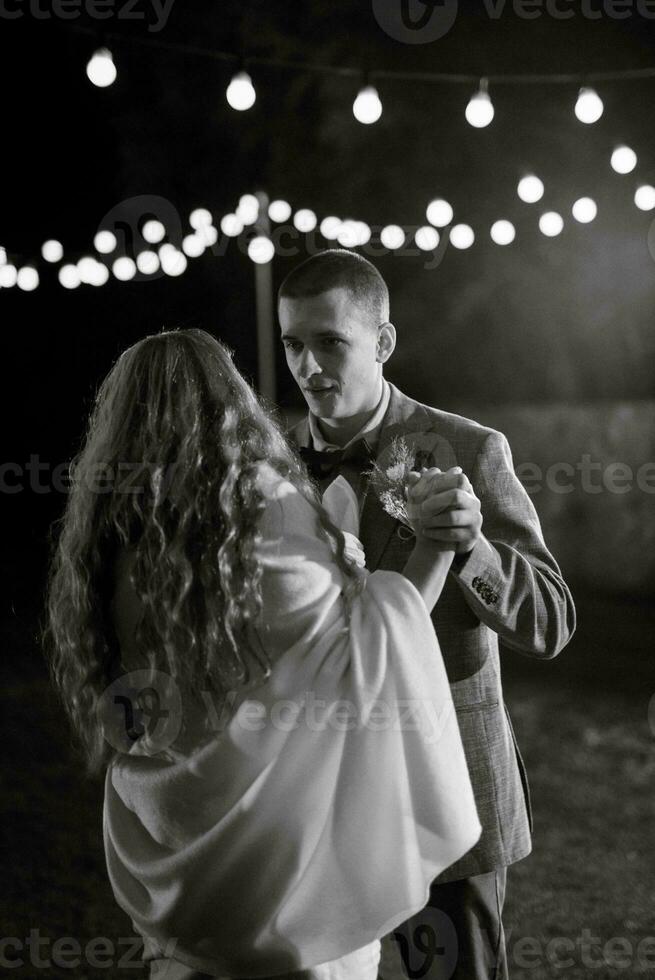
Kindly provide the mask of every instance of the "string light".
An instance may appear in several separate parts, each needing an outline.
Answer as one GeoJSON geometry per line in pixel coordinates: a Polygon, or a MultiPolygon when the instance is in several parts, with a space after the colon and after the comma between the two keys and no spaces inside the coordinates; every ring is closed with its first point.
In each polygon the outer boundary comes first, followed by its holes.
{"type": "Polygon", "coordinates": [[[271,240],[265,236],[260,235],[251,239],[248,245],[248,255],[251,260],[257,264],[265,264],[269,262],[273,259],[275,252],[275,248],[271,240]]]}
{"type": "Polygon", "coordinates": [[[290,218],[292,211],[291,205],[287,202],[283,200],[275,200],[270,203],[268,210],[269,219],[277,223],[284,223],[290,218]]]}
{"type": "Polygon", "coordinates": [[[212,247],[218,240],[218,230],[212,225],[204,225],[196,231],[196,236],[204,243],[205,247],[212,247]]]}
{"type": "Polygon", "coordinates": [[[655,188],[650,185],[642,185],[635,190],[634,201],[639,210],[645,211],[652,210],[655,206],[655,188]]]}
{"type": "Polygon", "coordinates": [[[315,213],[309,209],[299,209],[294,216],[293,222],[296,229],[304,233],[309,233],[316,227],[317,221],[315,213]]]}
{"type": "Polygon", "coordinates": [[[58,269],[58,278],[60,283],[65,289],[74,289],[80,286],[81,281],[77,267],[71,264],[67,264],[58,269]]]}
{"type": "Polygon", "coordinates": [[[145,241],[150,244],[157,244],[165,237],[166,231],[164,226],[159,220],[153,219],[149,219],[144,224],[142,230],[142,235],[145,241]]]}
{"type": "Polygon", "coordinates": [[[7,261],[7,257],[5,248],[0,246],[0,266],[4,265],[7,261]]]}
{"type": "Polygon", "coordinates": [[[382,104],[377,91],[374,86],[368,84],[361,88],[353,103],[352,111],[354,116],[358,122],[367,125],[375,123],[381,117],[382,111],[382,104]]]}
{"type": "Polygon", "coordinates": [[[243,222],[235,213],[229,213],[222,217],[220,224],[221,230],[227,237],[236,237],[242,233],[244,226],[243,222]]]}
{"type": "Polygon", "coordinates": [[[110,50],[106,48],[100,48],[94,52],[86,67],[86,72],[89,79],[95,86],[103,88],[112,85],[117,76],[117,73],[112,54],[110,50]]]}
{"type": "Polygon", "coordinates": [[[100,262],[96,261],[92,272],[89,278],[89,282],[92,286],[97,287],[104,285],[109,280],[109,270],[107,266],[100,262]]]}
{"type": "Polygon", "coordinates": [[[197,208],[192,211],[189,217],[189,224],[193,229],[197,230],[206,225],[211,225],[212,221],[212,216],[209,210],[205,208],[197,208]]]}
{"type": "Polygon", "coordinates": [[[117,246],[117,240],[115,235],[109,230],[101,230],[94,236],[94,246],[97,251],[102,254],[108,254],[115,250],[117,246]]]}
{"type": "Polygon", "coordinates": [[[182,242],[182,249],[185,255],[191,258],[195,258],[201,256],[205,250],[206,247],[201,235],[197,234],[186,235],[182,242]]]}
{"type": "Polygon", "coordinates": [[[152,275],[158,271],[160,267],[160,262],[158,254],[151,250],[145,250],[137,255],[136,262],[137,268],[140,273],[144,275],[152,275]]]}
{"type": "Polygon", "coordinates": [[[236,73],[232,78],[226,90],[226,98],[229,105],[236,111],[245,111],[251,108],[254,104],[256,100],[256,93],[250,76],[247,72],[242,70],[236,73]]]}
{"type": "Polygon", "coordinates": [[[380,235],[380,240],[384,247],[390,250],[395,250],[401,248],[405,242],[405,234],[403,230],[399,225],[392,224],[382,228],[380,235]]]}
{"type": "Polygon", "coordinates": [[[37,270],[32,266],[24,266],[17,271],[16,282],[18,288],[24,291],[33,291],[39,286],[39,276],[37,270]]]}
{"type": "Polygon", "coordinates": [[[474,231],[468,224],[457,224],[450,229],[450,241],[453,246],[458,249],[463,250],[471,247],[475,239],[474,231]]]}
{"type": "Polygon", "coordinates": [[[588,197],[583,197],[575,201],[572,207],[572,213],[574,218],[581,223],[588,223],[594,220],[597,214],[597,206],[594,200],[588,197]]]}
{"type": "Polygon", "coordinates": [[[240,218],[244,225],[252,225],[257,221],[259,214],[259,202],[256,196],[252,194],[246,194],[241,196],[236,212],[237,216],[240,218]]]}
{"type": "Polygon", "coordinates": [[[466,108],[465,113],[466,118],[470,125],[476,128],[483,128],[489,125],[494,117],[495,111],[488,92],[488,84],[487,79],[481,79],[479,89],[471,98],[466,108]]]}
{"type": "Polygon", "coordinates": [[[438,198],[429,203],[426,209],[426,217],[430,224],[436,227],[445,227],[451,223],[453,219],[453,208],[446,200],[438,198]]]}
{"type": "Polygon", "coordinates": [[[510,221],[503,219],[495,221],[490,230],[490,235],[494,243],[503,246],[509,245],[514,241],[516,234],[514,225],[510,221]]]}
{"type": "Polygon", "coordinates": [[[94,276],[96,261],[92,256],[83,256],[77,263],[77,267],[81,282],[83,283],[90,284],[94,276]]]}
{"type": "Polygon", "coordinates": [[[604,110],[603,102],[597,93],[593,88],[585,87],[580,88],[574,111],[578,120],[586,124],[593,124],[600,118],[604,110]]]}
{"type": "Polygon", "coordinates": [[[564,223],[560,214],[556,212],[545,212],[539,219],[539,227],[542,233],[548,237],[554,237],[560,234],[563,228],[564,223]]]}
{"type": "Polygon", "coordinates": [[[63,246],[58,240],[49,240],[44,242],[41,249],[41,253],[44,260],[50,263],[55,263],[60,261],[63,256],[63,246]]]}
{"type": "Polygon", "coordinates": [[[431,226],[424,226],[417,229],[414,237],[417,247],[424,251],[429,251],[434,250],[438,246],[440,239],[439,234],[435,228],[431,226]]]}
{"type": "Polygon", "coordinates": [[[132,279],[136,273],[136,266],[133,260],[127,256],[121,256],[115,260],[112,266],[112,271],[115,277],[120,281],[128,281],[132,279]]]}
{"type": "Polygon", "coordinates": [[[328,216],[320,222],[320,231],[322,236],[327,240],[336,240],[342,223],[340,218],[333,216],[328,216]]]}
{"type": "Polygon", "coordinates": [[[520,199],[527,203],[535,203],[543,197],[544,191],[544,185],[542,181],[534,175],[525,175],[519,182],[517,188],[517,193],[520,199]]]}
{"type": "Polygon", "coordinates": [[[634,169],[637,163],[637,157],[635,152],[629,146],[622,145],[615,148],[611,157],[611,166],[618,174],[628,174],[634,169]]]}
{"type": "Polygon", "coordinates": [[[172,251],[166,250],[163,255],[160,250],[161,269],[167,276],[176,277],[182,274],[186,269],[188,264],[185,255],[174,247],[172,251]]]}
{"type": "Polygon", "coordinates": [[[0,287],[5,288],[10,288],[16,285],[17,277],[17,268],[10,262],[0,266],[0,287]]]}

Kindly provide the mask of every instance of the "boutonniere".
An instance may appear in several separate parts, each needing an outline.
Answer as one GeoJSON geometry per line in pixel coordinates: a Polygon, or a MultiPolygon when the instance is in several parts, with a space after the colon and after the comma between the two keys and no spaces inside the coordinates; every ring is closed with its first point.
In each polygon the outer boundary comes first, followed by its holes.
{"type": "Polygon", "coordinates": [[[415,449],[409,446],[402,436],[396,436],[386,451],[383,467],[376,460],[370,473],[370,484],[377,496],[385,512],[398,521],[413,533],[413,529],[408,512],[408,498],[409,474],[413,471],[420,470],[415,449]]]}

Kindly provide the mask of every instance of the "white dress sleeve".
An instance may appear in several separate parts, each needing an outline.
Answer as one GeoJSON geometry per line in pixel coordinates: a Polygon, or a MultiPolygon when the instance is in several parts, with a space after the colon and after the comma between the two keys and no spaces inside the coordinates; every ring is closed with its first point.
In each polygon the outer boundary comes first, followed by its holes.
{"type": "Polygon", "coordinates": [[[319,528],[313,507],[287,482],[270,478],[258,549],[263,567],[263,610],[257,633],[273,665],[270,677],[243,699],[225,730],[184,760],[121,757],[107,774],[104,827],[108,866],[114,895],[140,931],[162,946],[175,936],[175,959],[218,976],[269,977],[331,961],[378,940],[426,904],[431,881],[475,844],[481,832],[444,664],[428,613],[418,590],[398,572],[365,572],[361,590],[347,606],[343,592],[348,584],[319,528]]]}

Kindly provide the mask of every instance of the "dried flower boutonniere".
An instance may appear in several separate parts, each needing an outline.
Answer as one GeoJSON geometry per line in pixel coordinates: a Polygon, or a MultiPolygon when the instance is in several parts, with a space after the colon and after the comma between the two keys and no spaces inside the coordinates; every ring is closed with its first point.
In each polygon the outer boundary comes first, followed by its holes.
{"type": "Polygon", "coordinates": [[[409,473],[416,470],[415,450],[410,447],[401,436],[396,436],[385,454],[385,467],[381,466],[375,461],[370,472],[370,484],[376,493],[385,512],[413,532],[413,528],[407,511],[408,501],[409,473]]]}

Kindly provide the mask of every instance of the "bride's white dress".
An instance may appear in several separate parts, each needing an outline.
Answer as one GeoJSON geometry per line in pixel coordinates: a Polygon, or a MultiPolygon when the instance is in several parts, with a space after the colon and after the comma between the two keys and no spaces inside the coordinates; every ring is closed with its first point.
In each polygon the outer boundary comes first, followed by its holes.
{"type": "MultiPolygon", "coordinates": [[[[288,483],[263,466],[261,480],[267,498],[257,550],[263,565],[263,609],[257,636],[274,664],[270,679],[238,695],[228,724],[196,746],[149,747],[146,735],[116,757],[106,774],[103,825],[108,873],[115,898],[144,939],[147,958],[172,957],[170,978],[191,975],[185,968],[224,978],[292,978],[296,980],[376,980],[381,938],[426,904],[430,882],[475,844],[481,832],[443,660],[426,607],[414,586],[397,572],[361,570],[356,593],[348,601],[343,593],[352,587],[335,562],[331,546],[320,533],[315,509],[288,483]]],[[[114,603],[117,630],[127,665],[136,611],[125,569],[119,580],[114,603]]]]}

